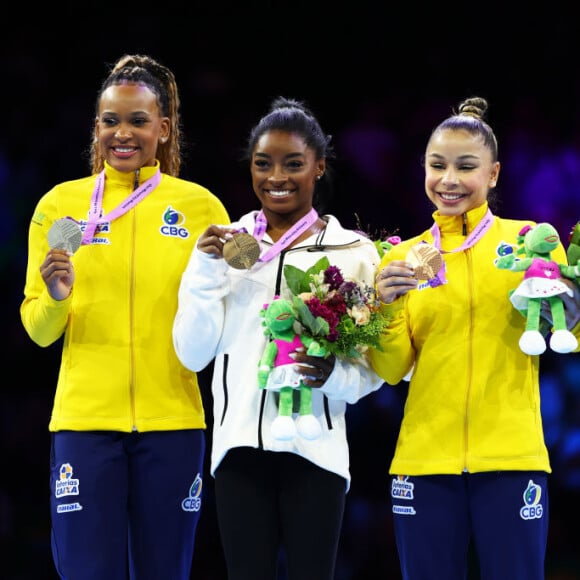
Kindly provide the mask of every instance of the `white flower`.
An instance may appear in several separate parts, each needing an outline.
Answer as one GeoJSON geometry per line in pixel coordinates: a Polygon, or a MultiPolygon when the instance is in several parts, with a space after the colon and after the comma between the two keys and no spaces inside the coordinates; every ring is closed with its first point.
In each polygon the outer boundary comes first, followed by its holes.
{"type": "Polygon", "coordinates": [[[369,323],[371,317],[371,313],[369,309],[366,305],[361,305],[357,304],[352,306],[348,311],[349,316],[352,318],[357,326],[363,326],[369,323]]]}

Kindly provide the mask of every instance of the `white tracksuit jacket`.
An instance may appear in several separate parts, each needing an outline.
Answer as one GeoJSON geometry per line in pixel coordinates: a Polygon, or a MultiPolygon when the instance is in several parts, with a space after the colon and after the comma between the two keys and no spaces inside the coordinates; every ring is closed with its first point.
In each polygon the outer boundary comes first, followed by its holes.
{"type": "MultiPolygon", "coordinates": [[[[242,446],[295,453],[321,467],[345,478],[347,491],[350,485],[349,456],[345,419],[346,403],[356,403],[361,397],[380,388],[383,383],[364,358],[349,362],[337,360],[334,369],[323,387],[312,389],[313,412],[322,424],[323,432],[318,439],[307,441],[298,435],[291,441],[275,441],[270,434],[270,427],[278,412],[274,392],[259,388],[257,381],[258,364],[268,340],[264,333],[259,310],[276,295],[289,297],[282,271],[285,264],[291,264],[305,271],[326,254],[330,263],[340,268],[344,277],[374,286],[375,271],[380,259],[373,242],[362,234],[342,227],[335,217],[329,215],[322,218],[329,223],[324,230],[264,263],[259,262],[248,270],[239,270],[228,266],[226,262],[194,249],[181,281],[178,309],[173,328],[174,345],[179,358],[187,368],[200,372],[215,358],[212,386],[214,427],[211,460],[212,476],[229,449],[242,446]]],[[[252,211],[230,226],[253,232],[258,211],[252,211]]],[[[260,243],[262,251],[274,244],[267,234],[260,243]]]]}

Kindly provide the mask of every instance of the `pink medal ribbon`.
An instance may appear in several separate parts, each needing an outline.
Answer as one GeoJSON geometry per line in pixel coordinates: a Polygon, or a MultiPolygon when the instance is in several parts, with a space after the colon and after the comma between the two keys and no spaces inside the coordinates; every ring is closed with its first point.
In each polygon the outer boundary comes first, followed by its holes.
{"type": "MultiPolygon", "coordinates": [[[[490,228],[493,222],[494,217],[490,209],[469,235],[461,246],[453,250],[447,251],[441,249],[441,234],[438,226],[435,222],[430,230],[433,236],[434,241],[434,245],[442,254],[459,252],[470,248],[476,244],[487,232],[490,228]]],[[[443,261],[441,268],[435,277],[428,281],[430,286],[435,287],[446,283],[445,268],[445,261],[443,261]]]]}
{"type": "Polygon", "coordinates": [[[161,173],[159,169],[154,175],[137,188],[118,206],[101,218],[99,217],[101,212],[105,180],[105,170],[101,171],[97,176],[95,187],[91,199],[91,206],[86,226],[84,230],[82,241],[82,245],[86,245],[91,243],[98,225],[111,221],[119,217],[135,206],[158,186],[161,180],[161,173]]]}
{"type": "MultiPolygon", "coordinates": [[[[270,249],[260,256],[258,261],[265,262],[270,260],[277,255],[301,234],[309,228],[318,218],[318,213],[313,207],[308,213],[291,227],[270,249]]],[[[253,236],[258,242],[262,240],[267,228],[267,220],[262,209],[257,215],[254,229],[253,236]]]]}

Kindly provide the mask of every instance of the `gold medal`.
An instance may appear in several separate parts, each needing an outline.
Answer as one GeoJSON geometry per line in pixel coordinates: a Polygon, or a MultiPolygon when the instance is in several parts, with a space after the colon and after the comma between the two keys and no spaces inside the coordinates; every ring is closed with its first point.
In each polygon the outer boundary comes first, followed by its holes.
{"type": "Polygon", "coordinates": [[[429,280],[435,277],[443,264],[443,259],[441,254],[435,246],[427,243],[419,243],[411,247],[407,255],[406,260],[414,266],[415,277],[419,280],[429,280]]]}
{"type": "Polygon", "coordinates": [[[230,266],[237,269],[250,269],[257,261],[260,255],[260,247],[258,241],[251,235],[243,232],[234,234],[232,238],[225,242],[223,249],[223,257],[230,266]]]}

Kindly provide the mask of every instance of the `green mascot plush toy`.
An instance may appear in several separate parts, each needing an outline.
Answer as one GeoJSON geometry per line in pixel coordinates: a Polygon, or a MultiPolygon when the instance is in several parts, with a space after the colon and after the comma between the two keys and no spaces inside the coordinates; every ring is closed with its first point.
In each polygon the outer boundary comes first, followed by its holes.
{"type": "Polygon", "coordinates": [[[290,301],[277,296],[270,304],[265,305],[261,312],[265,334],[271,338],[259,362],[258,377],[259,387],[279,391],[278,417],[272,423],[271,432],[275,439],[284,441],[293,439],[297,433],[304,438],[310,440],[318,438],[322,431],[320,423],[312,413],[311,387],[303,383],[301,374],[294,369],[295,363],[290,354],[301,348],[306,348],[309,356],[324,356],[324,349],[311,337],[298,335],[295,330],[296,314],[290,301]],[[295,390],[298,390],[300,400],[296,424],[293,418],[293,402],[295,390]]]}
{"type": "Polygon", "coordinates": [[[519,341],[519,346],[524,353],[532,355],[542,354],[546,349],[546,340],[540,331],[541,301],[547,301],[551,310],[553,325],[549,346],[554,352],[567,353],[574,351],[578,345],[577,338],[566,328],[565,312],[561,296],[565,293],[573,297],[573,291],[562,281],[562,277],[573,279],[578,278],[578,265],[560,265],[551,259],[551,252],[558,247],[560,240],[557,230],[550,223],[540,223],[533,226],[526,226],[519,232],[517,252],[503,255],[495,261],[496,267],[517,272],[524,272],[524,278],[517,288],[511,291],[509,296],[512,303],[526,318],[525,330],[519,341]]]}

